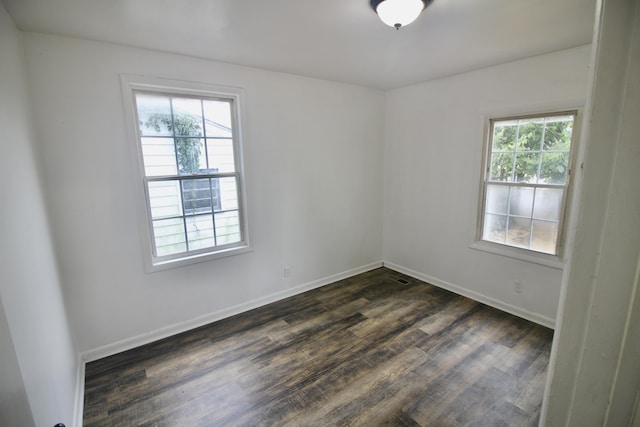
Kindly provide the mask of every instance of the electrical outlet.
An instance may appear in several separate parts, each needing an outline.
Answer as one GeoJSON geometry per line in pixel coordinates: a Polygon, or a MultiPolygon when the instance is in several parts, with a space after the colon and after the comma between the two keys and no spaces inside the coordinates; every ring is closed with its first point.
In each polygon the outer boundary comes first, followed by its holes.
{"type": "Polygon", "coordinates": [[[514,281],[513,284],[513,292],[521,294],[523,291],[523,285],[521,281],[514,281]]]}
{"type": "Polygon", "coordinates": [[[285,278],[286,278],[290,277],[291,271],[291,267],[289,266],[285,266],[283,270],[283,274],[285,278]]]}

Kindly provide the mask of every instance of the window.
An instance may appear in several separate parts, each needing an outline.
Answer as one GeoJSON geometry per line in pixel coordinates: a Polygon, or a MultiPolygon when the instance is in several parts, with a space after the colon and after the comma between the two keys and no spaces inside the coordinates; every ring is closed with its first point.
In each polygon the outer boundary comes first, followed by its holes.
{"type": "Polygon", "coordinates": [[[245,220],[243,209],[241,157],[238,127],[238,106],[239,94],[232,91],[193,90],[193,85],[180,84],[173,86],[136,83],[124,78],[124,85],[133,101],[133,113],[145,204],[145,216],[152,270],[157,266],[181,264],[234,253],[239,249],[248,249],[245,220]]]}
{"type": "Polygon", "coordinates": [[[490,120],[485,168],[484,172],[480,240],[555,256],[560,254],[564,208],[567,197],[570,174],[570,163],[573,132],[577,112],[564,112],[553,114],[490,120]]]}

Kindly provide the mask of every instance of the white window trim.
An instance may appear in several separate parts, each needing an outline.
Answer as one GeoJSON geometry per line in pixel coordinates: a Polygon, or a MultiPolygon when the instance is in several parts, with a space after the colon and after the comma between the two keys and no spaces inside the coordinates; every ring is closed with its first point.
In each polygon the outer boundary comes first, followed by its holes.
{"type": "Polygon", "coordinates": [[[135,160],[135,176],[139,179],[134,186],[135,190],[140,236],[144,253],[145,271],[150,273],[221,258],[253,251],[250,245],[248,213],[246,198],[246,189],[243,159],[244,159],[243,137],[245,132],[242,120],[244,91],[240,88],[144,76],[130,75],[124,74],[120,76],[128,138],[128,144],[131,148],[131,158],[135,160]],[[243,240],[236,246],[231,247],[213,248],[209,251],[202,253],[186,253],[170,259],[154,256],[152,224],[147,205],[147,196],[143,185],[145,174],[143,154],[138,135],[137,117],[134,96],[135,90],[175,94],[189,95],[199,97],[222,97],[232,99],[235,105],[235,120],[234,149],[237,153],[236,159],[238,171],[238,181],[239,194],[238,199],[243,240]]]}
{"type": "Polygon", "coordinates": [[[558,269],[564,269],[565,243],[567,239],[567,220],[571,209],[570,202],[572,198],[576,169],[576,160],[580,138],[581,120],[583,113],[582,107],[568,107],[564,108],[547,108],[534,112],[485,115],[483,122],[484,126],[482,154],[478,203],[475,218],[475,234],[474,239],[469,248],[558,269]],[[558,115],[575,114],[569,161],[569,171],[562,209],[557,240],[557,254],[554,255],[523,248],[482,240],[482,233],[485,197],[485,184],[487,165],[490,160],[491,130],[491,121],[558,115]]]}

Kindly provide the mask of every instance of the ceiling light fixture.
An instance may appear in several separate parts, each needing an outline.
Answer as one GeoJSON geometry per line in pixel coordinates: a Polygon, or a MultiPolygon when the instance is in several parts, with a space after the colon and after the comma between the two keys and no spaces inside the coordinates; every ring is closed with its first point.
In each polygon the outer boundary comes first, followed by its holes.
{"type": "Polygon", "coordinates": [[[427,7],[431,2],[433,0],[370,0],[371,6],[385,24],[398,29],[411,23],[419,16],[423,9],[427,7]]]}

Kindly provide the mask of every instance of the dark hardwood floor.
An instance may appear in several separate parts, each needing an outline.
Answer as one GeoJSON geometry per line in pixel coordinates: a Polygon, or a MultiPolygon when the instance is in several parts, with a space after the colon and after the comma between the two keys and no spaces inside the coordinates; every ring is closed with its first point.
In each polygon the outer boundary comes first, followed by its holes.
{"type": "Polygon", "coordinates": [[[553,331],[385,268],[380,268],[261,308],[119,354],[86,364],[84,426],[379,426],[537,426],[553,331]]]}

